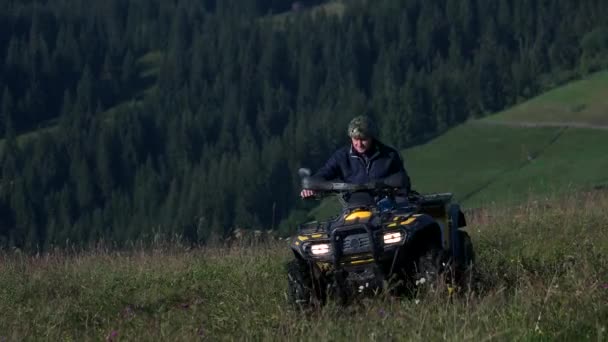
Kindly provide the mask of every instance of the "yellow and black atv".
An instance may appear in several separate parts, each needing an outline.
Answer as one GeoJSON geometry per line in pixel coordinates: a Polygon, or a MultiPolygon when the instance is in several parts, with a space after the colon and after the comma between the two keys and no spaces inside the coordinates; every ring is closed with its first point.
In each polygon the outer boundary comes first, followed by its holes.
{"type": "Polygon", "coordinates": [[[405,194],[400,189],[401,180],[395,177],[371,184],[353,184],[329,182],[311,177],[305,169],[301,172],[303,189],[315,190],[318,198],[331,194],[338,195],[343,207],[341,213],[332,220],[321,222],[314,221],[300,225],[296,236],[292,237],[291,243],[294,259],[287,264],[288,282],[288,298],[290,303],[300,308],[322,305],[331,297],[344,304],[360,294],[374,294],[386,289],[393,293],[401,293],[424,286],[433,287],[445,274],[449,282],[462,285],[470,273],[474,260],[474,253],[469,235],[460,229],[466,225],[465,217],[458,204],[452,203],[452,194],[446,193],[423,195],[412,192],[405,194]]]}

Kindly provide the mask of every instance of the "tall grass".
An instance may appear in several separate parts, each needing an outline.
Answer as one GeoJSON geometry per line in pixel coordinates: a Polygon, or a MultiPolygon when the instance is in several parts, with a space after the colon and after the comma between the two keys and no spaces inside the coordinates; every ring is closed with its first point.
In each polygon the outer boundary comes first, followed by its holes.
{"type": "Polygon", "coordinates": [[[286,304],[284,263],[291,257],[285,241],[249,247],[191,249],[177,245],[127,251],[92,250],[84,253],[53,252],[45,255],[29,256],[14,252],[0,254],[0,340],[223,340],[476,340],[606,340],[608,324],[608,211],[608,194],[588,193],[569,197],[528,203],[514,208],[489,208],[470,213],[468,228],[476,248],[479,278],[474,290],[450,296],[444,291],[423,297],[397,298],[380,295],[343,308],[332,303],[310,315],[299,315],[286,304]]]}

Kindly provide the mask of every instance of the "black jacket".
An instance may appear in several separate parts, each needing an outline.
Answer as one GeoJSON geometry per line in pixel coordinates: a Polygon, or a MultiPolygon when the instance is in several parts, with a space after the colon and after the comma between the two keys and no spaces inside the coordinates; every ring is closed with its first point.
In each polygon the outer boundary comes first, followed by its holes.
{"type": "Polygon", "coordinates": [[[342,148],[336,151],[329,159],[326,163],[314,176],[328,180],[339,180],[348,183],[362,184],[379,180],[398,173],[402,173],[403,177],[406,181],[406,190],[410,191],[410,180],[398,152],[394,149],[385,145],[378,141],[374,141],[372,148],[366,155],[362,155],[356,152],[351,145],[342,148]]]}

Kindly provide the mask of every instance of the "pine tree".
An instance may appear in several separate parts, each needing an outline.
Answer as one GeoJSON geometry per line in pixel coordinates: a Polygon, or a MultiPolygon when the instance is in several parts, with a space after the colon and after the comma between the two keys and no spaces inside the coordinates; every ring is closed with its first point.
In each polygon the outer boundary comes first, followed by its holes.
{"type": "Polygon", "coordinates": [[[5,87],[2,103],[2,111],[4,123],[4,144],[1,151],[2,179],[5,185],[10,184],[19,176],[21,154],[17,139],[12,117],[13,108],[10,91],[5,87]]]}
{"type": "Polygon", "coordinates": [[[131,51],[128,50],[123,60],[120,79],[123,87],[127,88],[133,87],[133,81],[135,80],[136,72],[136,66],[135,59],[131,51]]]}

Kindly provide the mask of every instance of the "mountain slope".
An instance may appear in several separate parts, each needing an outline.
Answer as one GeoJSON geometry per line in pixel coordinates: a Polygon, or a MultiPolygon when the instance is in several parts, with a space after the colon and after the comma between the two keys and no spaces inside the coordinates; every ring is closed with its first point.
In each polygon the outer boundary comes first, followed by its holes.
{"type": "Polygon", "coordinates": [[[513,203],[529,197],[542,196],[548,193],[563,192],[584,188],[602,187],[608,184],[608,176],[605,171],[608,167],[608,160],[605,156],[608,150],[608,72],[600,72],[585,79],[569,83],[502,112],[477,121],[471,121],[452,130],[427,144],[402,151],[416,188],[421,192],[451,191],[468,206],[481,206],[488,203],[513,203]]]}
{"type": "Polygon", "coordinates": [[[498,123],[516,125],[561,125],[608,129],[608,71],[602,71],[591,75],[584,79],[576,81],[554,89],[510,109],[486,118],[481,122],[492,123],[498,123]]]}
{"type": "Polygon", "coordinates": [[[608,166],[608,159],[604,158],[608,144],[608,132],[588,129],[558,128],[528,128],[488,126],[473,122],[459,127],[428,144],[404,151],[404,155],[415,187],[419,192],[434,192],[445,191],[454,192],[457,199],[463,201],[465,205],[477,207],[490,203],[514,203],[530,197],[541,196],[546,194],[600,186],[608,182],[605,171],[608,166]]]}
{"type": "MultiPolygon", "coordinates": [[[[100,114],[100,118],[105,121],[112,120],[115,115],[123,110],[128,109],[137,104],[147,97],[152,96],[157,88],[157,81],[163,56],[162,51],[152,51],[143,55],[136,60],[137,73],[134,83],[139,86],[132,90],[134,98],[114,105],[100,114]]],[[[48,125],[26,132],[20,133],[17,137],[17,142],[21,145],[25,145],[33,140],[38,138],[44,134],[56,135],[60,119],[55,119],[48,122],[48,125]]],[[[4,139],[0,139],[0,154],[4,147],[4,139]]]]}

